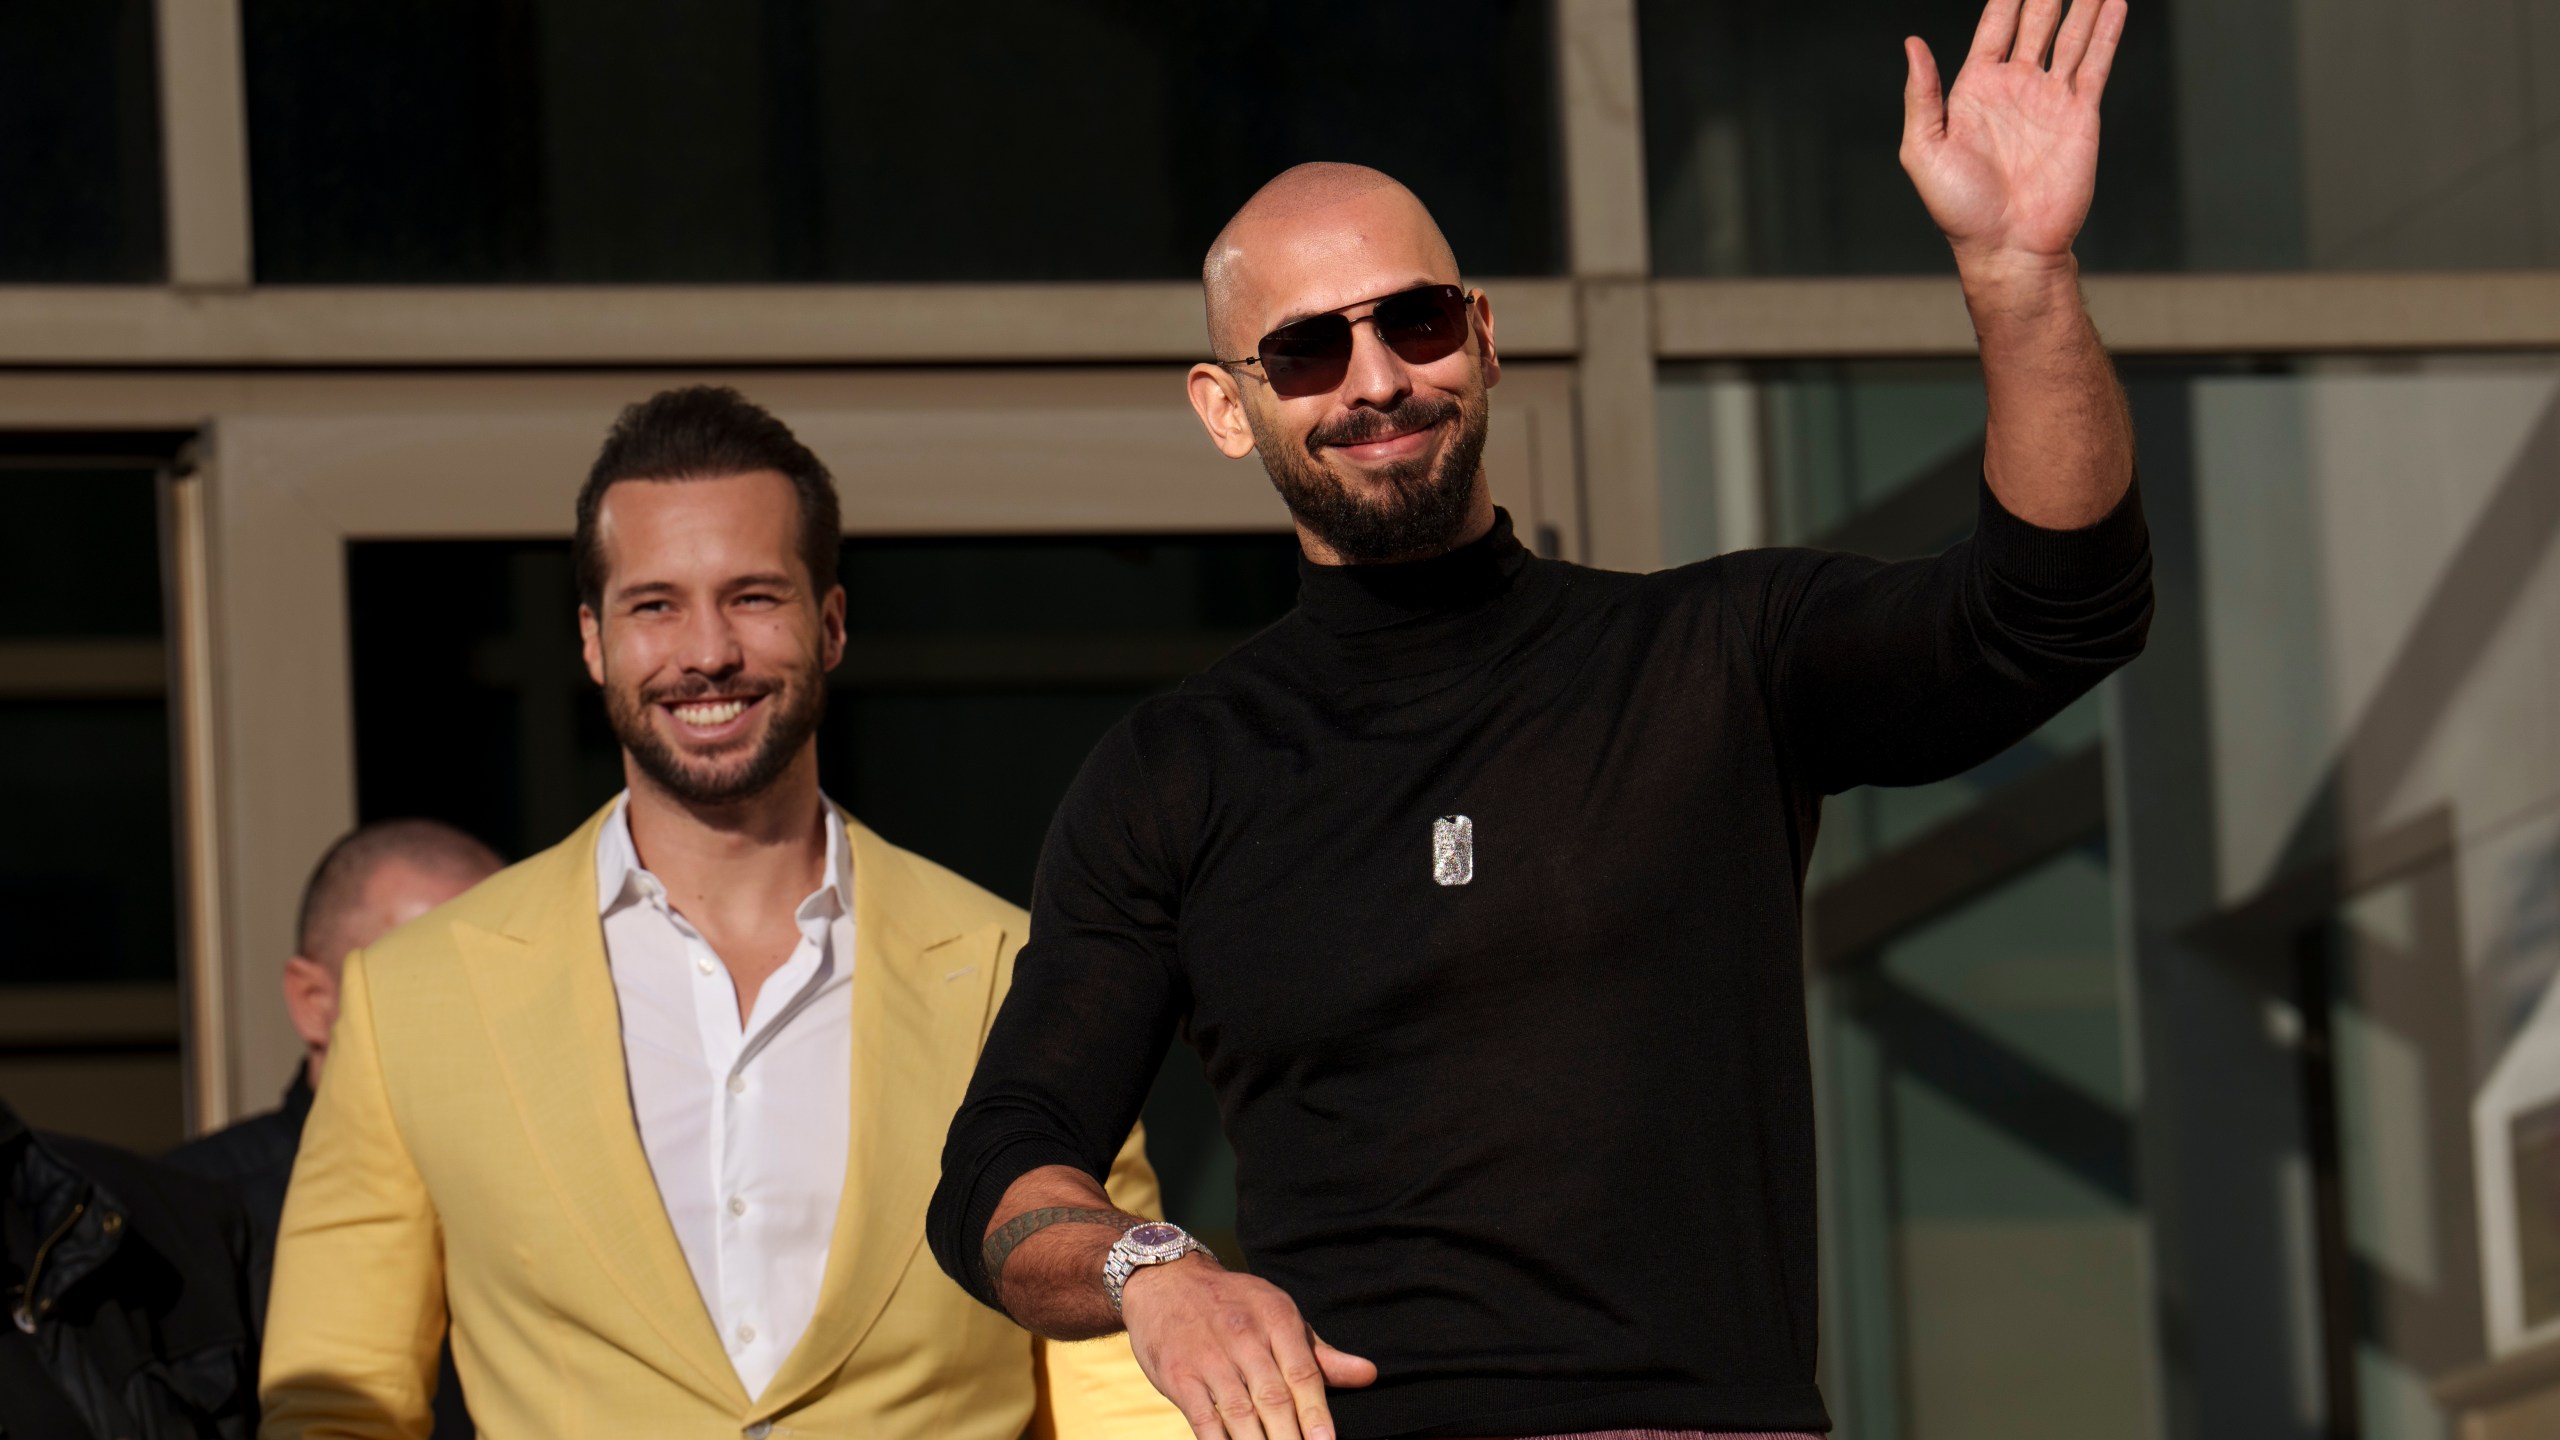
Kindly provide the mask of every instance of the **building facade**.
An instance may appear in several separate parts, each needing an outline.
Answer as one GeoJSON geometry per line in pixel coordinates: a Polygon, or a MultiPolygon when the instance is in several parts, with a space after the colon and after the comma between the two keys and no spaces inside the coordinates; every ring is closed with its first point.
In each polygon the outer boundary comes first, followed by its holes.
{"type": "MultiPolygon", "coordinates": [[[[1977,0],[1488,0],[1481,5],[1246,4],[1189,13],[1103,0],[1008,0],[953,19],[913,6],[112,0],[0,17],[0,488],[0,792],[35,821],[0,843],[0,1089],[31,1116],[148,1147],[270,1103],[295,1053],[274,981],[307,865],[358,818],[438,813],[521,856],[613,792],[613,749],[574,663],[568,502],[616,408],[670,382],[728,379],[782,414],[835,468],[844,496],[853,641],[823,740],[829,790],[888,833],[1020,897],[1049,804],[1112,717],[1286,609],[1294,583],[1285,518],[1259,471],[1203,444],[1178,382],[1204,345],[1193,269],[1210,233],[1263,177],[1299,159],[1359,159],[1414,184],[1495,306],[1506,363],[1488,454],[1497,495],[1545,553],[1640,569],[1770,542],[1926,554],[1968,528],[1984,422],[1969,330],[1942,246],[1894,165],[1905,27],[1955,69],[1977,0]]],[[[1826,1389],[1845,1435],[2216,1437],[2549,1433],[2560,1365],[2560,404],[2560,12],[2537,0],[2146,0],[2111,87],[2099,200],[2082,248],[2091,302],[2133,393],[2161,590],[2150,653],[2013,752],[1945,785],[1842,795],[1828,809],[1808,896],[1807,980],[1823,1111],[1826,1389]]],[[[1232,1214],[1214,1113],[1178,1051],[1149,1110],[1171,1199],[1207,1231],[1232,1214]]]]}

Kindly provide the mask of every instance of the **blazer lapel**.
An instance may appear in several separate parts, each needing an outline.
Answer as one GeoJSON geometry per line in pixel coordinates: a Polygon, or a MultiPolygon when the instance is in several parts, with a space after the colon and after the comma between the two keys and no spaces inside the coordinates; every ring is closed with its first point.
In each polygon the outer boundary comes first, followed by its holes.
{"type": "Polygon", "coordinates": [[[457,925],[456,938],[508,1085],[546,1177],[624,1305],[641,1318],[665,1348],[651,1363],[727,1409],[742,1410],[749,1400],[716,1334],[660,1198],[630,1106],[617,999],[603,943],[593,865],[602,814],[539,861],[559,868],[528,889],[535,897],[500,931],[457,925]]]}
{"type": "Polygon", "coordinates": [[[905,856],[847,817],[844,824],[852,847],[855,933],[851,1115],[847,1173],[813,1324],[755,1405],[757,1414],[775,1414],[794,1406],[840,1371],[881,1313],[919,1244],[949,1122],[974,1070],[1005,934],[1001,925],[975,926],[950,918],[915,879],[905,856]]]}

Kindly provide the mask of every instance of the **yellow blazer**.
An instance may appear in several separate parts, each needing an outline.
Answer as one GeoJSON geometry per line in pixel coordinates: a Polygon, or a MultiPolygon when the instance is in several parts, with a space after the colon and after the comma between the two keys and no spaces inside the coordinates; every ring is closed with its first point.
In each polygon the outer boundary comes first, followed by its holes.
{"type": "MultiPolygon", "coordinates": [[[[265,1438],[425,1436],[437,1349],[449,1308],[456,1361],[476,1424],[489,1440],[801,1436],[918,1440],[1190,1436],[1189,1429],[1141,1375],[1124,1338],[1070,1345],[1039,1340],[976,1303],[939,1271],[922,1238],[943,1141],[1027,930],[1022,910],[846,819],[854,895],[852,1114],[848,1169],[814,1322],[762,1397],[749,1398],[731,1367],[661,1203],[629,1103],[616,997],[603,947],[593,864],[602,813],[566,840],[349,958],[327,1073],[307,1127],[284,1212],[262,1363],[265,1438]]],[[[1122,1208],[1156,1214],[1157,1185],[1134,1133],[1109,1178],[1122,1208]]]]}

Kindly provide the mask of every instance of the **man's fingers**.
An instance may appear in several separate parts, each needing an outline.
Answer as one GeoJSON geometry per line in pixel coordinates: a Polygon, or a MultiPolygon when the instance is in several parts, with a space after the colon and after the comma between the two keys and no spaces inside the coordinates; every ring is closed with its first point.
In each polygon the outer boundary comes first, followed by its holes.
{"type": "Polygon", "coordinates": [[[1245,1393],[1255,1418],[1267,1440],[1305,1440],[1298,1423],[1296,1398],[1268,1347],[1257,1353],[1248,1351],[1237,1357],[1245,1393]]]}
{"type": "Polygon", "coordinates": [[[2073,92],[2095,99],[2107,82],[2127,22],[2128,0],[2106,0],[2099,10],[2090,44],[2072,79],[2073,92]]]}
{"type": "Polygon", "coordinates": [[[1909,72],[1906,84],[1904,142],[1906,146],[1937,138],[1944,133],[1946,121],[1945,103],[1933,54],[1925,43],[1917,37],[1907,37],[1904,43],[1909,72]]]}
{"type": "MultiPolygon", "coordinates": [[[[1215,1414],[1223,1424],[1231,1440],[1271,1440],[1258,1418],[1251,1387],[1241,1374],[1231,1374],[1212,1386],[1215,1414]]],[[[1293,1435],[1282,1440],[1297,1440],[1293,1435]]]]}
{"type": "Polygon", "coordinates": [[[2017,32],[2022,0],[1990,0],[1977,29],[1969,55],[1971,59],[1998,64],[2009,56],[2017,32]]]}
{"type": "Polygon", "coordinates": [[[1344,1352],[1326,1342],[1311,1330],[1310,1335],[1314,1342],[1314,1356],[1329,1385],[1342,1388],[1359,1388],[1373,1383],[1378,1375],[1377,1365],[1370,1360],[1344,1352]]]}
{"type": "Polygon", "coordinates": [[[2011,60],[2019,63],[2040,64],[2054,38],[2056,24],[2062,12],[2063,0],[2028,0],[2021,18],[2018,36],[2010,55],[2011,60]]]}
{"type": "Polygon", "coordinates": [[[2055,40],[2051,68],[2053,74],[2067,78],[2073,76],[2088,51],[2102,6],[2100,0],[2073,0],[2055,40]]]}
{"type": "Polygon", "coordinates": [[[1273,1336],[1273,1358],[1293,1403],[1296,1420],[1306,1440],[1333,1440],[1334,1432],[1325,1395],[1325,1377],[1311,1347],[1312,1332],[1301,1324],[1292,1331],[1284,1331],[1273,1336]]]}
{"type": "Polygon", "coordinates": [[[1209,1388],[1203,1383],[1195,1380],[1174,1385],[1167,1393],[1193,1431],[1197,1440],[1232,1440],[1209,1388]]]}

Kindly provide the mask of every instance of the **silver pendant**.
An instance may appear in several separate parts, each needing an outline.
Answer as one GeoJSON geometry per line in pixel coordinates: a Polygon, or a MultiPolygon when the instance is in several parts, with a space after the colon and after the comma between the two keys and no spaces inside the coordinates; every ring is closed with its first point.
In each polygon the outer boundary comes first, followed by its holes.
{"type": "Polygon", "coordinates": [[[1438,817],[1433,823],[1432,850],[1432,873],[1435,883],[1442,886],[1460,886],[1472,882],[1474,868],[1472,819],[1463,815],[1438,817]]]}

